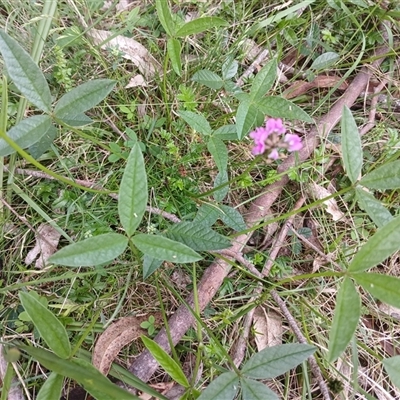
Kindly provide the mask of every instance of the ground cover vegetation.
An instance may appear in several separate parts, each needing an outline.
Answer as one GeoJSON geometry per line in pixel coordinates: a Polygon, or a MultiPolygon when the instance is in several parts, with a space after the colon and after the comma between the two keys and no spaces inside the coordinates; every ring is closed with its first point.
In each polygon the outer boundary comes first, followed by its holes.
{"type": "Polygon", "coordinates": [[[1,199],[0,314],[0,367],[1,399],[227,399],[400,399],[399,317],[400,313],[399,267],[400,227],[398,192],[400,187],[399,86],[399,31],[400,7],[397,1],[339,0],[322,1],[150,0],[145,1],[55,0],[4,0],[0,6],[1,100],[0,125],[1,199]]]}

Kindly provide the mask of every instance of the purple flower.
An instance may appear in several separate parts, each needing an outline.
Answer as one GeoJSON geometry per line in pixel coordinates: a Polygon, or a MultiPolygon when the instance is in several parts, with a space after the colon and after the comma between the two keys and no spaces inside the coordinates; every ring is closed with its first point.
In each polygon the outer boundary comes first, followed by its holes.
{"type": "Polygon", "coordinates": [[[275,119],[271,118],[267,120],[265,127],[259,127],[252,131],[249,136],[254,140],[254,146],[252,150],[252,154],[256,155],[264,153],[266,149],[265,144],[265,140],[273,133],[280,134],[284,134],[286,130],[283,124],[281,119],[275,119]]]}
{"type": "Polygon", "coordinates": [[[268,158],[275,160],[277,160],[279,158],[279,154],[277,150],[278,149],[272,149],[268,156],[268,158]]]}
{"type": "Polygon", "coordinates": [[[303,146],[301,140],[301,139],[298,135],[294,134],[286,134],[284,140],[288,145],[288,151],[293,152],[291,151],[296,151],[300,150],[303,146]]]}

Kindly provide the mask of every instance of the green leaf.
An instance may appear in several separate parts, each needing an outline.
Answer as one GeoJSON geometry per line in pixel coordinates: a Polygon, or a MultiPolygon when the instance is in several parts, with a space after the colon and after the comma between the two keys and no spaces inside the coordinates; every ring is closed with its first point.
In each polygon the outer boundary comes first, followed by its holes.
{"type": "Polygon", "coordinates": [[[348,269],[351,272],[359,272],[364,271],[377,265],[395,252],[400,249],[400,217],[396,217],[384,226],[378,229],[376,233],[367,241],[357,253],[351,262],[348,269]]]}
{"type": "Polygon", "coordinates": [[[200,260],[202,257],[188,246],[159,235],[138,234],[131,238],[134,245],[142,252],[158,259],[178,263],[187,263],[200,260]]]}
{"type": "Polygon", "coordinates": [[[219,207],[222,212],[220,215],[220,219],[228,226],[236,231],[241,231],[247,229],[247,227],[245,223],[241,214],[235,209],[229,206],[224,205],[220,205],[219,207]]]}
{"type": "Polygon", "coordinates": [[[206,225],[195,222],[185,221],[173,225],[167,232],[167,236],[171,239],[185,244],[196,251],[205,251],[220,250],[230,246],[230,240],[216,232],[206,225]]]}
{"type": "Polygon", "coordinates": [[[182,69],[181,58],[181,46],[180,42],[176,39],[175,38],[171,38],[167,40],[167,49],[168,55],[171,61],[171,64],[175,72],[178,76],[181,76],[182,69]]]}
{"type": "Polygon", "coordinates": [[[280,375],[286,372],[300,364],[315,352],[316,348],[307,344],[285,344],[266,348],[252,356],[244,365],[241,371],[244,376],[256,379],[269,379],[280,375]]]}
{"type": "Polygon", "coordinates": [[[339,54],[338,54],[334,52],[327,52],[322,54],[315,59],[309,69],[318,70],[326,69],[335,64],[338,59],[340,58],[339,54]]]}
{"type": "Polygon", "coordinates": [[[67,332],[63,325],[53,313],[44,306],[32,295],[26,292],[20,292],[19,297],[22,305],[27,314],[28,314],[43,340],[55,354],[64,359],[69,357],[71,353],[71,349],[67,332]]]}
{"type": "Polygon", "coordinates": [[[254,79],[251,87],[250,94],[252,100],[256,101],[262,98],[271,88],[276,78],[277,74],[277,63],[276,59],[272,59],[258,72],[254,79]]]}
{"type": "Polygon", "coordinates": [[[49,113],[51,110],[51,93],[47,82],[42,72],[30,56],[19,44],[19,43],[2,30],[0,30],[0,51],[3,56],[7,71],[16,86],[24,97],[41,110],[49,113]]]}
{"type": "Polygon", "coordinates": [[[211,154],[216,164],[219,171],[223,171],[226,170],[227,166],[228,158],[228,151],[226,146],[223,142],[222,140],[217,137],[213,136],[211,136],[207,144],[207,148],[208,150],[211,154]]]}
{"type": "Polygon", "coordinates": [[[174,36],[176,28],[175,23],[173,19],[171,11],[169,7],[168,2],[167,0],[156,0],[156,6],[157,14],[161,24],[165,30],[168,36],[174,36]]]}
{"type": "Polygon", "coordinates": [[[400,357],[399,355],[387,359],[383,359],[382,362],[390,378],[396,387],[400,388],[400,357]]]}
{"type": "MultiPolygon", "coordinates": [[[[37,142],[48,132],[51,127],[51,118],[46,115],[36,115],[23,120],[13,127],[7,132],[7,136],[14,141],[17,145],[23,149],[33,145],[37,142]]],[[[6,156],[16,152],[4,139],[0,139],[0,156],[6,156]]]]}
{"type": "Polygon", "coordinates": [[[147,348],[154,358],[173,380],[182,386],[186,388],[190,386],[190,385],[185,375],[180,366],[176,363],[174,359],[170,356],[155,342],[149,338],[145,336],[141,336],[141,338],[146,348],[147,348]]]}
{"type": "Polygon", "coordinates": [[[215,136],[222,140],[237,140],[237,133],[236,126],[235,124],[231,124],[229,125],[225,125],[219,128],[213,132],[213,136],[215,136]]]}
{"type": "Polygon", "coordinates": [[[202,204],[198,210],[196,215],[192,223],[205,225],[211,227],[218,219],[220,215],[220,211],[217,206],[210,205],[205,203],[206,204],[202,204]]]}
{"type": "Polygon", "coordinates": [[[197,82],[204,85],[209,88],[217,90],[221,88],[224,84],[224,80],[219,76],[213,72],[212,72],[208,70],[200,70],[195,73],[192,78],[192,81],[197,82]]]}
{"type": "Polygon", "coordinates": [[[61,121],[70,126],[75,127],[79,127],[87,125],[93,123],[93,120],[85,114],[81,113],[82,114],[75,115],[72,117],[61,118],[61,121]]]}
{"type": "Polygon", "coordinates": [[[51,371],[74,380],[84,387],[86,391],[98,400],[113,400],[117,399],[126,400],[139,400],[139,398],[119,387],[111,382],[94,367],[91,363],[81,359],[74,358],[65,360],[46,350],[19,344],[18,347],[34,358],[42,365],[51,371]]]}
{"type": "Polygon", "coordinates": [[[360,184],[371,189],[383,190],[390,189],[395,189],[400,188],[400,160],[398,160],[393,162],[387,163],[377,168],[366,175],[360,180],[360,184]]]}
{"type": "Polygon", "coordinates": [[[225,372],[217,378],[211,382],[208,386],[196,400],[215,400],[219,399],[228,400],[233,400],[235,397],[239,387],[239,379],[237,375],[233,372],[225,372]]]}
{"type": "Polygon", "coordinates": [[[371,194],[365,190],[357,186],[355,190],[357,200],[361,208],[365,210],[371,219],[379,228],[382,227],[392,220],[393,218],[392,214],[386,209],[384,205],[371,194]]]}
{"type": "Polygon", "coordinates": [[[240,381],[242,390],[242,396],[243,400],[279,400],[279,398],[275,392],[274,392],[264,383],[259,382],[255,380],[246,378],[242,378],[240,381]]]}
{"type": "Polygon", "coordinates": [[[38,141],[29,147],[29,151],[33,158],[37,159],[47,151],[50,147],[56,137],[58,133],[58,129],[53,125],[51,125],[49,129],[43,137],[38,141]]]}
{"type": "Polygon", "coordinates": [[[204,116],[191,111],[179,111],[179,116],[193,129],[199,133],[205,135],[210,135],[212,132],[211,126],[204,116]]]}
{"type": "Polygon", "coordinates": [[[256,106],[249,100],[243,100],[239,105],[237,109],[236,118],[236,122],[237,136],[239,140],[243,139],[250,131],[254,126],[257,120],[258,114],[259,112],[256,106]]]}
{"type": "Polygon", "coordinates": [[[146,279],[162,265],[163,261],[158,259],[154,258],[147,254],[144,254],[143,259],[143,277],[144,281],[146,279]]]}
{"type": "Polygon", "coordinates": [[[400,279],[392,276],[375,273],[355,273],[351,275],[359,285],[360,284],[364,289],[377,298],[383,302],[391,305],[395,307],[400,308],[400,279]]]}
{"type": "Polygon", "coordinates": [[[128,243],[128,238],[123,235],[115,233],[107,233],[101,235],[95,236],[67,246],[58,251],[50,257],[48,261],[51,263],[73,267],[80,267],[93,266],[107,263],[113,260],[124,252],[128,243]]]}
{"type": "Polygon", "coordinates": [[[52,372],[45,381],[38,393],[35,400],[52,400],[61,398],[61,394],[63,387],[64,377],[56,373],[52,372]]]}
{"type": "Polygon", "coordinates": [[[260,111],[265,114],[271,117],[276,118],[282,118],[290,120],[301,120],[306,122],[313,123],[313,119],[301,108],[292,102],[281,97],[275,96],[269,96],[262,99],[257,102],[257,106],[260,111]]]}
{"type": "Polygon", "coordinates": [[[227,60],[223,63],[222,68],[222,74],[223,80],[227,80],[232,78],[236,75],[238,68],[239,65],[237,61],[231,56],[227,58],[227,60]]]}
{"type": "Polygon", "coordinates": [[[217,190],[213,192],[213,196],[216,202],[222,202],[227,195],[229,191],[229,184],[228,186],[229,179],[228,174],[226,170],[222,170],[224,171],[219,171],[215,178],[214,183],[214,189],[217,189],[217,190]],[[216,188],[222,187],[219,189],[216,188]]]}
{"type": "Polygon", "coordinates": [[[132,236],[142,220],[146,208],[148,196],[147,177],[145,167],[144,159],[138,143],[135,143],[128,158],[120,185],[118,200],[118,209],[120,221],[128,236],[132,236]]]}
{"type": "Polygon", "coordinates": [[[81,114],[100,103],[111,91],[114,87],[116,83],[115,81],[107,79],[95,79],[82,84],[66,93],[58,102],[54,110],[55,116],[60,119],[66,119],[73,120],[78,117],[81,118],[81,114]]]}
{"type": "Polygon", "coordinates": [[[363,161],[363,155],[360,136],[356,123],[350,110],[346,105],[343,108],[341,123],[341,135],[342,153],[343,162],[347,175],[352,183],[354,183],[360,178],[363,161]]]}
{"type": "Polygon", "coordinates": [[[221,18],[217,17],[202,17],[188,22],[178,29],[175,36],[181,37],[185,37],[191,35],[200,33],[212,28],[224,26],[229,26],[228,22],[221,18]]]}
{"type": "Polygon", "coordinates": [[[351,279],[346,276],[337,294],[335,311],[329,338],[329,361],[332,362],[336,360],[343,352],[351,340],[354,334],[361,314],[361,299],[351,279]]]}

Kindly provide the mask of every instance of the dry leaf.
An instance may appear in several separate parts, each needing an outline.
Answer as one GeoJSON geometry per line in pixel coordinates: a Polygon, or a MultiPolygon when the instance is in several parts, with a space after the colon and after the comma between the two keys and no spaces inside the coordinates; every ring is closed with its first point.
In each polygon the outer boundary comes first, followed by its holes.
{"type": "Polygon", "coordinates": [[[36,243],[34,248],[30,250],[25,259],[25,264],[30,265],[36,259],[35,267],[39,269],[44,268],[49,257],[56,252],[59,241],[61,235],[56,229],[49,225],[44,223],[45,224],[41,224],[37,230],[35,237],[36,243]]]}
{"type": "Polygon", "coordinates": [[[99,337],[94,348],[92,358],[92,363],[102,374],[107,375],[113,362],[119,353],[121,349],[147,332],[140,327],[141,320],[136,317],[123,317],[110,325],[99,337]]]}
{"type": "MultiPolygon", "coordinates": [[[[317,88],[329,88],[333,87],[338,84],[341,79],[340,77],[336,76],[323,75],[319,75],[311,82],[301,80],[295,81],[289,88],[284,91],[284,97],[288,99],[294,98],[299,96],[307,92],[312,89],[317,88]]],[[[342,82],[337,89],[342,90],[346,90],[348,86],[348,82],[342,82]]]]}
{"type": "Polygon", "coordinates": [[[132,61],[137,66],[139,70],[149,81],[156,73],[160,75],[162,74],[162,69],[160,65],[157,61],[142,44],[134,40],[134,39],[119,35],[108,40],[114,34],[111,32],[103,30],[91,29],[88,34],[96,45],[100,45],[101,49],[115,48],[123,52],[123,57],[132,61]]]}
{"type": "MultiPolygon", "coordinates": [[[[320,200],[332,195],[332,193],[323,187],[315,183],[308,184],[308,190],[312,197],[318,200],[320,200]]],[[[338,207],[335,199],[331,198],[323,202],[326,207],[326,211],[331,214],[334,221],[338,221],[344,217],[344,215],[338,207]]]]}
{"type": "Polygon", "coordinates": [[[256,307],[253,317],[253,327],[255,332],[255,340],[257,347],[258,351],[264,350],[264,348],[282,344],[282,333],[283,335],[282,319],[280,315],[274,311],[269,309],[265,309],[262,307],[256,307]]]}
{"type": "Polygon", "coordinates": [[[143,87],[147,86],[147,83],[142,75],[138,74],[131,78],[129,82],[125,87],[127,90],[127,88],[138,87],[143,87]]]}

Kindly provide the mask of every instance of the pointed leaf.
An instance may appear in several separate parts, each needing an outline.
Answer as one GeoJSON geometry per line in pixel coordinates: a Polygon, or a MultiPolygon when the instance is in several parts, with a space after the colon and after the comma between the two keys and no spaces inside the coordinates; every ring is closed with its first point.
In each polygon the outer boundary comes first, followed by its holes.
{"type": "Polygon", "coordinates": [[[338,59],[340,58],[339,54],[338,54],[334,52],[327,52],[322,54],[315,59],[310,67],[311,69],[318,70],[326,69],[335,64],[338,59]]]}
{"type": "Polygon", "coordinates": [[[218,172],[218,173],[215,178],[214,183],[214,189],[221,187],[221,188],[213,192],[213,196],[216,202],[222,202],[227,195],[229,191],[229,184],[228,186],[229,179],[228,174],[226,170],[225,170],[218,172]]]}
{"type": "Polygon", "coordinates": [[[347,175],[352,183],[354,183],[360,178],[363,161],[363,155],[360,136],[356,123],[350,110],[346,105],[343,108],[341,124],[342,144],[342,153],[343,162],[347,175]]]}
{"type": "Polygon", "coordinates": [[[81,113],[82,114],[78,114],[71,117],[61,118],[61,121],[70,126],[77,127],[79,127],[87,125],[93,123],[93,120],[85,114],[81,113]]]}
{"type": "Polygon", "coordinates": [[[174,36],[176,28],[175,23],[172,17],[172,14],[167,0],[156,0],[156,6],[157,14],[161,24],[165,30],[168,36],[174,36]]]}
{"type": "Polygon", "coordinates": [[[227,80],[232,78],[236,75],[238,68],[239,65],[237,61],[231,56],[223,63],[222,68],[222,74],[223,80],[227,80]]]}
{"type": "MultiPolygon", "coordinates": [[[[36,115],[23,120],[13,127],[7,132],[7,136],[15,142],[20,147],[24,149],[36,143],[48,132],[51,127],[51,118],[46,115],[36,115]]],[[[0,139],[0,156],[4,156],[12,154],[16,152],[4,139],[0,139]]]]}
{"type": "Polygon", "coordinates": [[[108,233],[96,236],[95,236],[67,246],[58,251],[49,258],[49,263],[51,263],[73,267],[82,267],[99,265],[101,264],[110,262],[123,253],[127,246],[128,242],[128,238],[123,235],[115,233],[108,233]]]}
{"type": "Polygon", "coordinates": [[[36,400],[52,400],[61,398],[61,393],[63,388],[64,378],[63,376],[56,373],[52,372],[45,381],[39,391],[37,395],[36,400]]]}
{"type": "Polygon", "coordinates": [[[360,284],[364,289],[377,298],[383,302],[398,308],[400,308],[400,279],[392,276],[375,273],[355,273],[351,275],[359,285],[360,284]]]}
{"type": "Polygon", "coordinates": [[[242,378],[240,381],[243,394],[243,400],[280,400],[276,393],[271,390],[265,383],[259,382],[255,380],[246,378],[242,378]]]}
{"type": "Polygon", "coordinates": [[[110,382],[108,378],[103,375],[90,363],[84,360],[75,358],[65,360],[50,352],[41,348],[37,348],[20,344],[18,347],[30,355],[46,368],[58,374],[74,380],[84,387],[86,391],[98,400],[113,400],[117,399],[130,400],[139,400],[139,398],[110,382]]]}
{"type": "Polygon", "coordinates": [[[158,344],[149,338],[144,336],[140,336],[145,346],[160,365],[175,382],[186,388],[190,386],[190,385],[184,373],[181,368],[172,357],[167,354],[158,344]]]}
{"type": "Polygon", "coordinates": [[[29,147],[29,151],[33,158],[37,159],[47,151],[50,147],[56,137],[58,133],[58,129],[53,125],[51,125],[49,129],[44,136],[41,137],[41,139],[29,147]]]}
{"type": "Polygon", "coordinates": [[[33,296],[26,292],[20,292],[19,297],[22,305],[34,324],[44,342],[47,344],[52,351],[61,358],[65,359],[69,357],[71,352],[70,344],[67,332],[62,324],[55,315],[33,296]]]}
{"type": "Polygon", "coordinates": [[[74,119],[86,111],[100,103],[111,91],[114,87],[116,83],[115,81],[107,79],[96,79],[82,84],[66,93],[58,102],[54,110],[54,113],[57,118],[64,119],[74,119]]]}
{"type": "Polygon", "coordinates": [[[219,209],[215,206],[208,204],[204,203],[206,204],[202,204],[198,210],[196,215],[192,223],[205,225],[211,227],[218,219],[220,215],[220,213],[219,209]]]}
{"type": "Polygon", "coordinates": [[[225,125],[219,128],[213,132],[213,136],[215,136],[222,140],[237,140],[237,133],[236,126],[235,124],[231,124],[229,125],[225,125]]]}
{"type": "Polygon", "coordinates": [[[167,40],[167,49],[168,55],[171,61],[172,66],[174,70],[177,75],[181,76],[182,69],[181,58],[181,45],[180,43],[177,39],[171,38],[167,40]]]}
{"type": "Polygon", "coordinates": [[[226,146],[223,142],[222,140],[217,137],[213,136],[211,136],[207,144],[208,151],[210,152],[216,164],[219,171],[223,171],[226,170],[227,166],[228,158],[228,151],[226,146]]]}
{"type": "Polygon", "coordinates": [[[212,132],[212,130],[209,123],[203,115],[190,111],[179,111],[179,116],[193,129],[199,133],[205,135],[210,135],[212,132]]]}
{"type": "Polygon", "coordinates": [[[181,37],[185,37],[191,35],[200,33],[212,28],[223,26],[228,26],[228,22],[221,18],[217,17],[202,17],[188,22],[178,29],[175,36],[181,37]]]}
{"type": "Polygon", "coordinates": [[[144,160],[139,144],[135,143],[129,155],[120,186],[118,200],[118,209],[120,221],[128,236],[132,236],[142,220],[146,208],[148,196],[147,179],[144,160]]]}
{"type": "Polygon", "coordinates": [[[257,104],[258,109],[268,116],[275,118],[282,118],[292,120],[300,120],[311,123],[313,122],[313,119],[301,108],[292,102],[281,97],[275,96],[269,96],[258,101],[257,104]]]}
{"type": "Polygon", "coordinates": [[[370,172],[361,179],[359,183],[362,185],[371,189],[383,190],[390,189],[395,189],[400,188],[400,160],[398,160],[393,162],[387,163],[381,166],[370,172]]]}
{"type": "Polygon", "coordinates": [[[359,204],[361,208],[365,210],[372,221],[376,224],[378,228],[382,227],[393,219],[392,215],[380,201],[376,199],[373,195],[359,187],[356,187],[356,197],[359,204]]]}
{"type": "Polygon", "coordinates": [[[231,207],[224,205],[220,205],[219,207],[222,212],[220,215],[220,219],[228,226],[236,231],[241,231],[247,229],[247,227],[241,214],[235,209],[231,207]]]}
{"type": "Polygon", "coordinates": [[[224,83],[223,79],[213,72],[212,72],[208,70],[200,70],[195,73],[192,78],[192,81],[194,81],[204,85],[212,89],[218,90],[219,89],[224,85],[224,83]]]}
{"type": "Polygon", "coordinates": [[[244,100],[239,104],[236,115],[236,122],[237,136],[239,140],[243,139],[250,131],[254,126],[257,120],[258,110],[254,104],[249,100],[244,100]]]}
{"type": "Polygon", "coordinates": [[[144,253],[143,260],[143,277],[144,281],[146,279],[155,271],[162,265],[163,261],[150,256],[151,255],[145,254],[144,253]]]}
{"type": "Polygon", "coordinates": [[[253,81],[251,88],[250,93],[252,100],[256,101],[262,98],[271,88],[276,78],[277,74],[277,63],[276,58],[268,62],[257,74],[253,81]]]}
{"type": "Polygon", "coordinates": [[[365,243],[357,253],[351,262],[348,269],[351,272],[359,272],[364,271],[377,265],[381,262],[400,249],[400,217],[396,217],[384,226],[378,229],[376,233],[365,243]]]}
{"type": "Polygon", "coordinates": [[[329,361],[332,362],[336,360],[343,352],[353,337],[355,331],[361,314],[361,301],[360,296],[350,278],[346,277],[345,278],[337,294],[335,311],[329,338],[329,361]]]}
{"type": "Polygon", "coordinates": [[[230,240],[214,231],[206,225],[188,221],[184,221],[172,226],[167,233],[167,236],[171,239],[185,244],[196,251],[205,251],[220,250],[230,246],[230,240]]]}
{"type": "Polygon", "coordinates": [[[187,263],[200,260],[202,257],[188,246],[159,235],[137,234],[131,239],[134,245],[142,252],[158,259],[178,263],[187,263]]]}
{"type": "Polygon", "coordinates": [[[400,388],[400,357],[399,355],[387,359],[383,359],[383,361],[382,362],[390,378],[394,384],[397,388],[400,388]]]}
{"type": "Polygon", "coordinates": [[[237,375],[233,372],[225,372],[217,378],[211,382],[208,386],[196,400],[214,400],[219,399],[228,400],[232,400],[234,399],[239,388],[239,379],[237,375]]]}
{"type": "Polygon", "coordinates": [[[307,344],[285,344],[266,348],[252,356],[244,365],[241,371],[244,376],[256,379],[269,379],[280,375],[295,367],[304,361],[315,352],[316,348],[307,344]]]}
{"type": "Polygon", "coordinates": [[[48,113],[51,109],[51,93],[47,82],[42,72],[30,56],[19,44],[19,43],[2,30],[0,30],[0,51],[3,56],[7,71],[14,83],[21,93],[29,101],[41,110],[48,113]]]}

